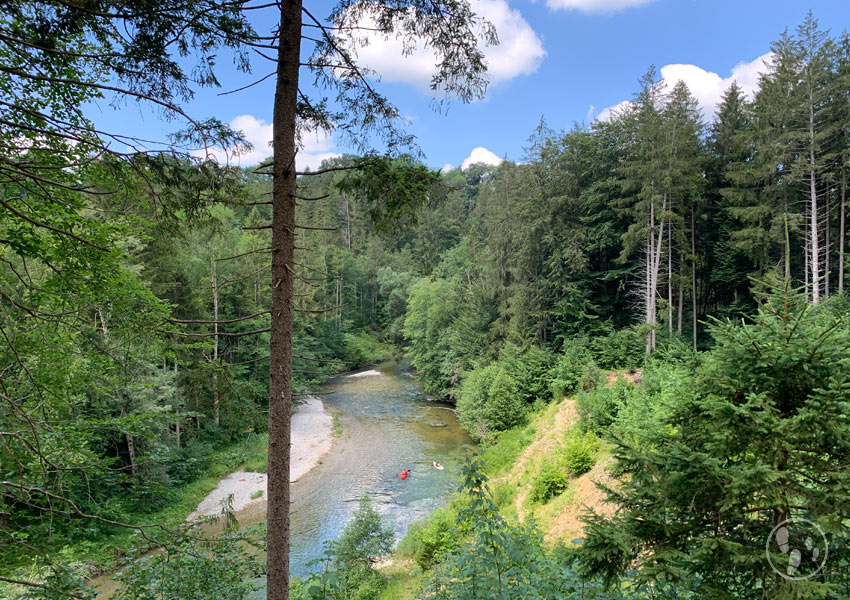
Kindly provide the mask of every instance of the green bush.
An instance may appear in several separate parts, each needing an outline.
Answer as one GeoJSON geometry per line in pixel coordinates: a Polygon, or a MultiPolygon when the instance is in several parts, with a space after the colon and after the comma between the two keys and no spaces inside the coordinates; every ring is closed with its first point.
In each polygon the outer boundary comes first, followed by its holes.
{"type": "Polygon", "coordinates": [[[265,574],[265,561],[260,559],[258,550],[262,547],[263,531],[256,527],[242,529],[227,529],[217,537],[207,539],[202,535],[191,535],[176,537],[169,533],[154,534],[160,538],[160,551],[136,560],[121,570],[114,578],[122,585],[111,597],[117,600],[153,600],[161,598],[177,598],[189,600],[206,600],[213,598],[243,599],[258,589],[257,579],[265,574]]]}
{"type": "Polygon", "coordinates": [[[522,422],[526,413],[525,405],[520,395],[516,381],[497,362],[486,367],[474,370],[464,379],[457,407],[460,422],[471,435],[479,440],[490,440],[495,432],[506,430],[522,422]]]}
{"type": "Polygon", "coordinates": [[[422,598],[442,598],[448,600],[497,598],[551,598],[578,599],[579,583],[572,584],[573,572],[567,573],[543,540],[542,534],[531,524],[513,524],[505,520],[496,509],[489,494],[479,460],[464,465],[464,495],[468,500],[468,506],[459,512],[459,522],[465,523],[470,537],[461,541],[457,548],[431,569],[417,597],[422,598]]]}
{"type": "Polygon", "coordinates": [[[591,470],[596,462],[596,453],[598,446],[598,439],[593,434],[589,432],[582,436],[576,436],[569,439],[563,450],[562,457],[564,465],[572,476],[577,477],[591,470]]]}
{"type": "Polygon", "coordinates": [[[565,344],[564,353],[558,358],[557,362],[550,372],[550,390],[554,400],[558,401],[565,396],[572,393],[579,387],[585,367],[592,360],[592,356],[583,340],[575,340],[565,344]]]}
{"type": "Polygon", "coordinates": [[[606,370],[623,369],[634,369],[642,366],[645,358],[645,341],[638,331],[632,328],[613,331],[607,335],[595,337],[590,340],[589,347],[595,361],[599,367],[606,370]]]}
{"type": "Polygon", "coordinates": [[[581,394],[577,397],[576,406],[581,419],[582,428],[586,431],[591,431],[599,435],[606,433],[617,417],[622,408],[630,404],[639,396],[639,392],[635,385],[623,378],[618,378],[611,387],[601,386],[581,394]]]}
{"type": "Polygon", "coordinates": [[[361,564],[354,564],[332,569],[318,574],[313,574],[307,579],[293,578],[290,587],[290,599],[295,600],[377,600],[387,585],[387,581],[382,574],[367,565],[361,564]]]}
{"type": "Polygon", "coordinates": [[[366,332],[360,332],[356,333],[345,333],[343,337],[345,346],[344,360],[349,363],[348,367],[352,369],[388,359],[390,354],[387,348],[381,344],[375,336],[366,332]]]}
{"type": "Polygon", "coordinates": [[[447,508],[439,508],[429,515],[425,520],[414,523],[410,528],[406,537],[400,542],[398,550],[399,554],[412,557],[419,566],[424,570],[429,568],[445,554],[455,547],[457,534],[454,529],[456,516],[455,512],[447,508]]]}
{"type": "Polygon", "coordinates": [[[591,360],[585,364],[581,372],[581,375],[579,383],[579,388],[584,391],[589,391],[601,386],[605,383],[605,373],[591,360]]]}
{"type": "Polygon", "coordinates": [[[531,346],[524,351],[512,343],[506,343],[501,350],[499,357],[499,363],[516,383],[518,393],[527,404],[539,399],[548,399],[552,368],[555,363],[554,355],[536,346],[531,346]]]}
{"type": "Polygon", "coordinates": [[[546,503],[552,498],[562,493],[568,487],[569,481],[568,475],[563,466],[557,463],[550,463],[543,467],[543,468],[533,480],[530,498],[533,502],[546,503]]]}
{"type": "Polygon", "coordinates": [[[391,551],[393,539],[393,530],[383,524],[380,514],[374,509],[368,498],[364,497],[350,522],[345,527],[339,539],[329,545],[322,561],[323,571],[312,573],[308,579],[298,581],[291,589],[291,597],[295,600],[377,600],[386,586],[386,580],[380,573],[373,569],[373,562],[379,556],[391,551]]]}
{"type": "Polygon", "coordinates": [[[394,536],[392,529],[383,524],[381,516],[374,508],[368,498],[364,497],[360,501],[359,507],[355,512],[352,519],[345,527],[339,539],[332,544],[331,553],[336,562],[349,564],[356,563],[370,564],[376,557],[386,554],[391,550],[394,536]]]}

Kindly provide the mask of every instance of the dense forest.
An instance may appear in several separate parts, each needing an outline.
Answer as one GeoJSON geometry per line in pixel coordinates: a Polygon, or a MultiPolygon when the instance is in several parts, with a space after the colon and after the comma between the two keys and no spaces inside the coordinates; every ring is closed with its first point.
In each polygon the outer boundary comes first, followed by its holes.
{"type": "MultiPolygon", "coordinates": [[[[302,396],[331,375],[396,355],[410,357],[429,395],[455,403],[460,422],[485,449],[495,445],[543,404],[576,393],[585,432],[611,446],[622,485],[607,491],[623,510],[614,517],[591,516],[582,547],[547,546],[532,525],[507,523],[486,491],[485,464],[468,463],[453,545],[443,539],[420,598],[847,598],[848,501],[850,312],[845,293],[847,172],[850,167],[850,35],[830,36],[811,18],[773,43],[771,62],[751,99],[733,84],[708,122],[684,82],[667,89],[652,67],[639,81],[632,101],[607,120],[558,132],[544,119],[530,135],[523,160],[434,173],[411,157],[344,156],[299,176],[294,280],[293,387],[302,396]],[[764,532],[791,515],[809,516],[834,539],[829,568],[813,579],[791,584],[763,570],[764,532]],[[597,386],[602,370],[641,370],[641,388],[597,386]],[[475,568],[476,546],[488,550],[475,568]]],[[[163,156],[88,159],[85,145],[66,139],[61,162],[54,146],[40,147],[45,114],[69,123],[80,118],[61,89],[32,110],[25,140],[0,133],[0,335],[0,580],[25,584],[22,597],[85,597],[78,587],[88,554],[113,557],[158,538],[150,524],[180,502],[186,487],[224,465],[242,465],[267,429],[272,288],[269,284],[273,179],[266,168],[230,169],[163,156]],[[52,178],[48,194],[38,174],[42,165],[52,178]]],[[[340,541],[337,568],[380,592],[370,565],[340,541]]],[[[372,597],[325,583],[318,597],[372,597]]],[[[375,515],[365,503],[360,514],[374,525],[375,515]]],[[[387,552],[384,535],[369,557],[387,552]]],[[[233,545],[217,553],[233,562],[233,545]]]]}

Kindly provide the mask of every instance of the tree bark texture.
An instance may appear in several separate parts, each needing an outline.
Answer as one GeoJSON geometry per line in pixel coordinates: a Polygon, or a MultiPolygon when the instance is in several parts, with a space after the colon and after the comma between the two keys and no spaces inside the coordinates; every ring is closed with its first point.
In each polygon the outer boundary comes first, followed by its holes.
{"type": "Polygon", "coordinates": [[[291,433],[293,305],[296,185],[296,112],[299,74],[302,0],[283,0],[280,4],[280,17],[277,72],[273,112],[273,150],[272,283],[270,365],[269,436],[267,526],[267,600],[289,600],[289,572],[290,492],[289,485],[291,433]]]}

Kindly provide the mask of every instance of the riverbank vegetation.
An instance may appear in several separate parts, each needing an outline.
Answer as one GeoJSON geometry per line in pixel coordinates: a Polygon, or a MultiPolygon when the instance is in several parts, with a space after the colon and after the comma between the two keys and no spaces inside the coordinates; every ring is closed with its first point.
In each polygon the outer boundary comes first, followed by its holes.
{"type": "MultiPolygon", "coordinates": [[[[420,588],[408,598],[482,598],[539,597],[620,599],[729,597],[738,598],[838,598],[848,593],[848,523],[842,500],[848,494],[841,457],[850,443],[845,425],[850,415],[850,387],[842,366],[850,354],[850,308],[842,297],[812,307],[803,292],[780,286],[767,292],[748,322],[715,321],[706,328],[716,342],[708,352],[696,353],[681,344],[649,358],[640,373],[616,372],[568,398],[541,406],[529,415],[529,422],[502,433],[466,466],[461,494],[447,507],[411,528],[395,555],[418,565],[420,588]],[[787,553],[768,544],[778,517],[811,520],[825,536],[806,543],[828,543],[831,556],[817,576],[790,582],[771,569],[764,549],[767,543],[774,563],[788,565],[787,553]],[[487,469],[488,457],[501,468],[487,469]]],[[[805,536],[790,543],[805,546],[805,536]]]]}
{"type": "MultiPolygon", "coordinates": [[[[382,163],[384,180],[350,176],[356,157],[331,158],[322,171],[299,178],[293,376],[298,395],[337,372],[407,352],[429,394],[454,403],[461,423],[482,446],[482,461],[471,460],[463,472],[464,493],[411,532],[398,552],[416,564],[420,598],[764,598],[833,598],[848,594],[850,410],[850,314],[845,291],[847,171],[850,167],[850,36],[831,37],[811,18],[773,44],[771,63],[752,98],[733,84],[714,115],[702,115],[684,83],[667,90],[650,68],[631,102],[605,120],[559,133],[541,120],[521,162],[471,166],[437,175],[405,155],[382,163]],[[813,578],[791,583],[770,569],[763,552],[772,528],[791,518],[817,524],[830,542],[829,562],[813,578]],[[407,177],[421,202],[417,207],[388,205],[407,177]],[[595,481],[605,484],[594,514],[578,514],[595,481]]],[[[83,146],[61,143],[75,169],[59,168],[61,196],[46,198],[36,186],[0,181],[0,328],[1,334],[0,577],[69,596],[94,567],[109,567],[147,523],[178,524],[221,472],[246,464],[264,467],[256,448],[267,428],[271,291],[268,285],[272,183],[267,175],[162,156],[127,164],[83,155],[83,146]]],[[[385,581],[370,563],[378,551],[345,557],[335,545],[331,570],[370,598],[411,589],[410,581],[385,581]]],[[[0,134],[30,164],[56,167],[57,152],[41,148],[38,126],[24,147],[0,134]]],[[[788,566],[788,552],[777,547],[774,558],[788,566]]],[[[357,518],[376,525],[366,506],[357,518]]]]}

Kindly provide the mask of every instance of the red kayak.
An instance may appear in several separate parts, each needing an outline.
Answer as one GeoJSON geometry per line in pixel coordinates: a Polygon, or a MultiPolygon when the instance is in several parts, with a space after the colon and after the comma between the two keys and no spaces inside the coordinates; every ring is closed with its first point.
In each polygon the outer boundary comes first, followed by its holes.
{"type": "Polygon", "coordinates": [[[409,474],[409,470],[408,469],[404,469],[397,477],[400,477],[401,479],[405,479],[407,478],[409,474]]]}

